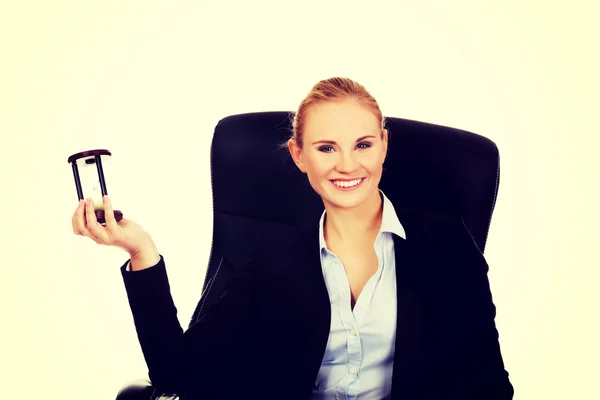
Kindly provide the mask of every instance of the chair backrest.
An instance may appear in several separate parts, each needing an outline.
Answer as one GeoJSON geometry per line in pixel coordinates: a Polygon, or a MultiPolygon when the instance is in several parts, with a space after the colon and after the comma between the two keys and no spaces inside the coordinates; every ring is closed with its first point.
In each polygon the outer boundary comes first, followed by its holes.
{"type": "MultiPolygon", "coordinates": [[[[286,148],[279,148],[291,135],[291,112],[248,113],[229,116],[219,121],[215,129],[211,147],[211,168],[213,203],[213,239],[209,263],[200,301],[192,319],[192,324],[211,303],[221,296],[226,280],[234,273],[221,268],[221,257],[225,256],[237,265],[248,259],[259,242],[283,235],[309,221],[314,221],[325,210],[322,201],[309,184],[307,177],[298,170],[286,148]]],[[[461,214],[481,252],[484,251],[499,184],[499,152],[494,142],[480,135],[457,129],[399,118],[387,117],[386,127],[389,132],[389,145],[380,187],[390,200],[437,213],[461,214]]]]}

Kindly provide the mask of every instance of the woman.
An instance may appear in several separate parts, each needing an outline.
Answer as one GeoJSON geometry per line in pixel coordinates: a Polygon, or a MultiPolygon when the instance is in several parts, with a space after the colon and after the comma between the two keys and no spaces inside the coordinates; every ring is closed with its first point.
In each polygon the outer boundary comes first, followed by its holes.
{"type": "Polygon", "coordinates": [[[204,317],[183,333],[170,292],[164,260],[148,233],[131,220],[114,221],[109,197],[104,198],[107,222],[105,228],[96,222],[94,213],[83,213],[92,203],[81,202],[73,217],[74,233],[87,236],[98,243],[122,247],[131,257],[121,268],[139,339],[153,384],[163,390],[180,393],[187,390],[188,398],[367,399],[512,399],[513,389],[502,361],[494,320],[495,314],[487,277],[488,266],[459,217],[429,215],[391,202],[378,187],[387,150],[388,134],[377,101],[359,84],[349,79],[333,78],[319,82],[304,99],[293,119],[293,135],[286,144],[294,161],[324,202],[325,210],[319,221],[292,237],[266,244],[229,282],[221,299],[204,317]]]}

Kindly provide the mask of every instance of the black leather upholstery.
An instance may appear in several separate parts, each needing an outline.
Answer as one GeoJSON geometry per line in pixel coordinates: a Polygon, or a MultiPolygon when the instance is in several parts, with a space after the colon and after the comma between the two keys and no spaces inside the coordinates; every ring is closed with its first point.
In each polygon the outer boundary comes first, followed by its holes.
{"type": "MultiPolygon", "coordinates": [[[[290,112],[260,112],[229,116],[219,121],[215,129],[211,149],[211,166],[214,226],[212,247],[206,278],[202,287],[202,297],[189,324],[198,319],[211,303],[219,299],[225,283],[234,271],[220,269],[220,256],[226,256],[238,265],[250,257],[259,242],[285,233],[315,219],[324,209],[322,201],[293,162],[287,148],[279,148],[291,135],[290,112]]],[[[392,202],[398,202],[439,213],[461,214],[480,250],[484,251],[499,184],[499,152],[494,142],[480,135],[456,129],[404,119],[388,117],[386,125],[389,132],[389,145],[380,187],[392,202]]],[[[132,400],[138,397],[123,397],[119,400],[132,400]]]]}

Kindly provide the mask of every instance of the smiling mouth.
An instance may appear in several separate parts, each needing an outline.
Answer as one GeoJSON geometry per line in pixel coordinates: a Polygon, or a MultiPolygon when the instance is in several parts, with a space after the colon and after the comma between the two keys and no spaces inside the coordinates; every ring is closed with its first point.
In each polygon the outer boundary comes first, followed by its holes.
{"type": "Polygon", "coordinates": [[[353,180],[349,181],[333,180],[331,181],[333,185],[340,189],[352,189],[357,187],[366,179],[364,178],[360,178],[353,180]]]}

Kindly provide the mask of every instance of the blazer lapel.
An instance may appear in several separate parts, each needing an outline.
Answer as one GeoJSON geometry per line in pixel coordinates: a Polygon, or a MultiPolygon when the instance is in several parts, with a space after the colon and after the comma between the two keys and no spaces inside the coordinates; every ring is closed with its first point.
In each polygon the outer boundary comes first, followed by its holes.
{"type": "Polygon", "coordinates": [[[410,236],[406,240],[393,234],[395,254],[397,293],[397,319],[395,349],[392,383],[392,399],[400,398],[404,395],[415,394],[419,391],[419,376],[425,366],[423,362],[422,323],[422,316],[418,292],[418,275],[420,266],[418,262],[416,248],[411,245],[410,236]]]}
{"type": "Polygon", "coordinates": [[[301,297],[297,300],[302,301],[302,316],[298,316],[300,321],[308,327],[307,331],[307,352],[302,355],[308,370],[306,377],[310,376],[311,386],[316,381],[326,348],[330,331],[331,321],[331,307],[330,300],[323,274],[321,265],[319,243],[318,220],[302,231],[301,239],[292,254],[288,255],[294,266],[293,271],[289,276],[296,281],[292,285],[304,287],[301,297]]]}

